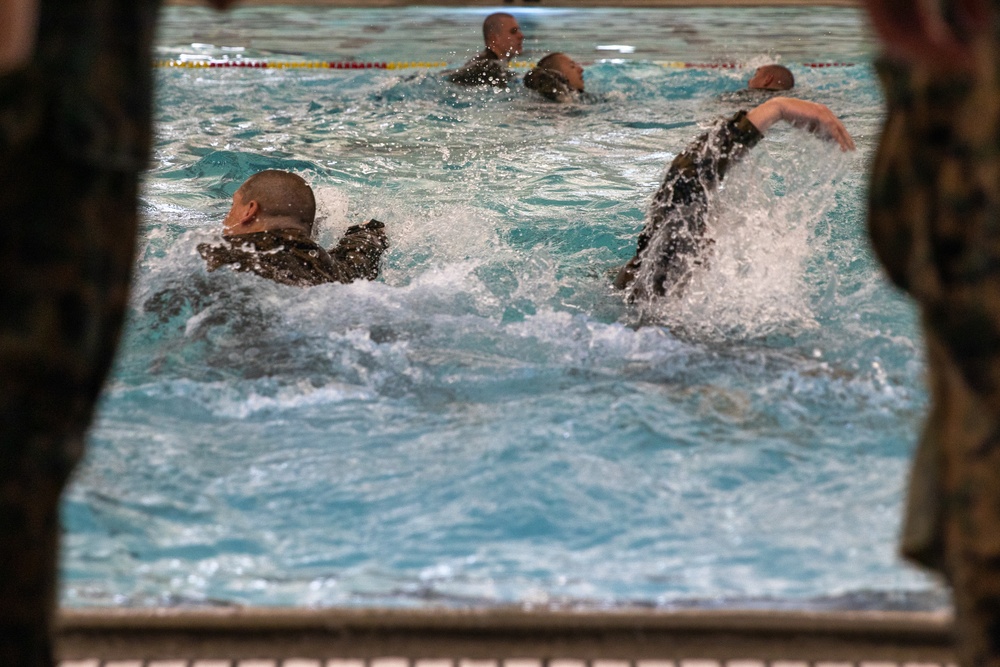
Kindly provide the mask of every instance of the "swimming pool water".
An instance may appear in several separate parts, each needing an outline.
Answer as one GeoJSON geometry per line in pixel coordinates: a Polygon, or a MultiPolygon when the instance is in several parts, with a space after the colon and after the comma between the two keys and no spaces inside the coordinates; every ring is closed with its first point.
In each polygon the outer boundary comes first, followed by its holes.
{"type": "MultiPolygon", "coordinates": [[[[238,604],[271,605],[497,605],[936,606],[944,599],[935,582],[900,562],[894,554],[905,472],[926,402],[921,346],[912,308],[881,276],[864,238],[864,188],[883,107],[870,64],[872,49],[858,11],[814,9],[515,10],[528,37],[524,61],[560,49],[584,63],[592,101],[564,106],[549,104],[517,85],[510,91],[456,89],[440,81],[440,70],[158,70],[156,151],[142,197],[144,222],[129,324],[87,453],[65,502],[64,603],[69,605],[238,604]],[[739,92],[752,65],[775,59],[789,65],[798,79],[797,95],[827,104],[843,118],[860,149],[846,155],[796,129],[777,127],[725,181],[712,224],[717,243],[712,270],[698,277],[685,299],[652,310],[629,306],[609,288],[609,273],[631,256],[644,212],[667,163],[712,119],[760,101],[739,92]],[[263,168],[293,169],[310,179],[319,199],[319,238],[331,245],[346,226],[374,217],[386,222],[392,244],[378,282],[295,289],[228,272],[206,273],[194,247],[217,234],[232,193],[247,176],[263,168]],[[742,69],[671,68],[664,61],[739,62],[742,69]],[[853,67],[809,68],[814,61],[851,62],[853,67]]],[[[482,9],[347,10],[248,8],[223,16],[202,8],[167,8],[159,40],[161,57],[462,61],[478,48],[482,9]]]]}

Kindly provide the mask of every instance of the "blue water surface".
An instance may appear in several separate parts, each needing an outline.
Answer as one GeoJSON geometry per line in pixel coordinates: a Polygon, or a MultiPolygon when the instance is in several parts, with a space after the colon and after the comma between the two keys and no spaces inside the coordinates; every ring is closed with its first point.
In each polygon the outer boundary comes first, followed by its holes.
{"type": "MultiPolygon", "coordinates": [[[[434,68],[346,71],[298,69],[158,69],[156,148],[142,196],[143,227],[129,325],[83,464],[65,502],[64,604],[71,605],[218,604],[348,606],[500,605],[938,606],[943,598],[937,584],[895,556],[906,468],[926,405],[921,344],[912,307],[882,278],[864,236],[865,182],[883,110],[871,66],[872,44],[855,9],[515,10],[527,35],[525,62],[560,49],[584,63],[590,100],[563,106],[546,102],[518,84],[507,90],[454,88],[434,68]],[[844,120],[860,149],[848,155],[797,128],[777,127],[726,179],[709,222],[716,242],[711,269],[697,276],[683,299],[650,307],[629,305],[609,287],[609,274],[632,255],[648,202],[670,160],[712,120],[763,101],[740,92],[754,65],[777,60],[792,67],[798,96],[827,104],[844,120]],[[311,181],[319,201],[318,238],[330,246],[347,226],[375,217],[386,222],[391,243],[379,281],[296,289],[225,271],[207,274],[194,246],[217,235],[234,190],[248,175],[265,168],[293,169],[311,181]],[[676,62],[737,63],[734,69],[675,67],[676,62]]],[[[477,48],[485,8],[361,10],[246,8],[222,15],[200,8],[169,7],[162,20],[159,57],[196,59],[446,61],[456,66],[477,48]]]]}

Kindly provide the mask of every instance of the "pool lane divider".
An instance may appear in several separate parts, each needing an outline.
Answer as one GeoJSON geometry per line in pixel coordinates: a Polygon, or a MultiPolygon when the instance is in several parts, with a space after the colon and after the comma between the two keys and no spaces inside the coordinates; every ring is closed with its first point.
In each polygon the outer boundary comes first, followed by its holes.
{"type": "MultiPolygon", "coordinates": [[[[733,62],[713,63],[702,63],[682,62],[677,61],[671,62],[660,63],[662,67],[682,69],[741,69],[748,68],[751,66],[740,63],[733,62]]],[[[853,67],[857,64],[846,62],[807,62],[799,64],[805,67],[812,68],[828,68],[853,67]]]]}
{"type": "Polygon", "coordinates": [[[251,61],[191,61],[161,60],[155,62],[155,66],[165,68],[200,69],[233,68],[258,69],[382,69],[390,70],[412,68],[430,68],[447,67],[447,62],[372,62],[350,61],[308,61],[286,62],[251,61]]]}
{"type": "MultiPolygon", "coordinates": [[[[206,61],[176,60],[156,60],[154,66],[161,68],[202,69],[235,68],[248,69],[324,69],[347,70],[372,69],[392,70],[403,69],[434,69],[448,67],[448,63],[443,61],[316,61],[275,62],[247,60],[206,61]]],[[[747,65],[733,62],[713,63],[700,63],[675,61],[660,63],[662,67],[680,69],[745,69],[747,65]]],[[[811,68],[831,68],[854,67],[856,63],[838,62],[807,62],[800,65],[811,68]]],[[[510,62],[512,68],[533,68],[532,62],[510,62]]]]}

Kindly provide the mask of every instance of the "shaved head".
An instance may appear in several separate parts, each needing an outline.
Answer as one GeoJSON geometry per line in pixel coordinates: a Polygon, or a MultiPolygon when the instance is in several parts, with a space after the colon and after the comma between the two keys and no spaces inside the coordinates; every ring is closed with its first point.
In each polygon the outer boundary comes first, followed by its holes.
{"type": "Polygon", "coordinates": [[[483,34],[486,47],[502,58],[509,58],[522,52],[523,35],[516,18],[509,13],[497,12],[486,17],[483,24],[483,34]]]}
{"type": "Polygon", "coordinates": [[[315,216],[316,203],[313,191],[303,178],[290,172],[278,170],[265,170],[253,175],[245,181],[237,191],[243,202],[256,201],[260,207],[258,218],[291,218],[311,230],[315,216]]]}
{"type": "Polygon", "coordinates": [[[758,67],[753,76],[748,83],[748,88],[752,89],[767,90],[789,90],[794,87],[794,77],[791,71],[787,68],[783,66],[775,64],[758,67]]]}
{"type": "Polygon", "coordinates": [[[516,24],[517,22],[515,17],[509,13],[497,12],[486,17],[483,24],[483,32],[484,40],[488,42],[492,36],[499,34],[507,24],[512,21],[516,24]]]}

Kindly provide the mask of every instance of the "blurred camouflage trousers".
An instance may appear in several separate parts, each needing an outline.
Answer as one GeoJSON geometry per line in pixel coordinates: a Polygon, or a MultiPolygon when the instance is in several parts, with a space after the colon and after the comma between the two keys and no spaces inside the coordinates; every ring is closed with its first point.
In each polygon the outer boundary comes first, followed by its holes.
{"type": "Polygon", "coordinates": [[[25,67],[0,77],[0,388],[0,666],[37,667],[52,664],[50,634],[57,589],[60,493],[82,452],[82,440],[102,384],[112,362],[125,307],[135,242],[137,177],[149,158],[152,74],[149,64],[159,0],[40,0],[35,51],[25,67]]]}
{"type": "Polygon", "coordinates": [[[0,324],[0,574],[0,665],[7,667],[51,665],[49,629],[56,595],[60,494],[83,449],[82,440],[102,384],[112,362],[125,307],[134,249],[137,173],[112,171],[68,160],[40,132],[13,145],[0,145],[0,324]]]}
{"type": "Polygon", "coordinates": [[[963,667],[1000,665],[1000,92],[997,51],[993,44],[980,44],[978,52],[979,70],[969,75],[937,74],[884,61],[877,64],[890,108],[872,175],[869,223],[874,249],[894,282],[917,299],[924,328],[932,405],[912,469],[902,544],[905,556],[945,574],[954,589],[958,657],[963,667]]]}

